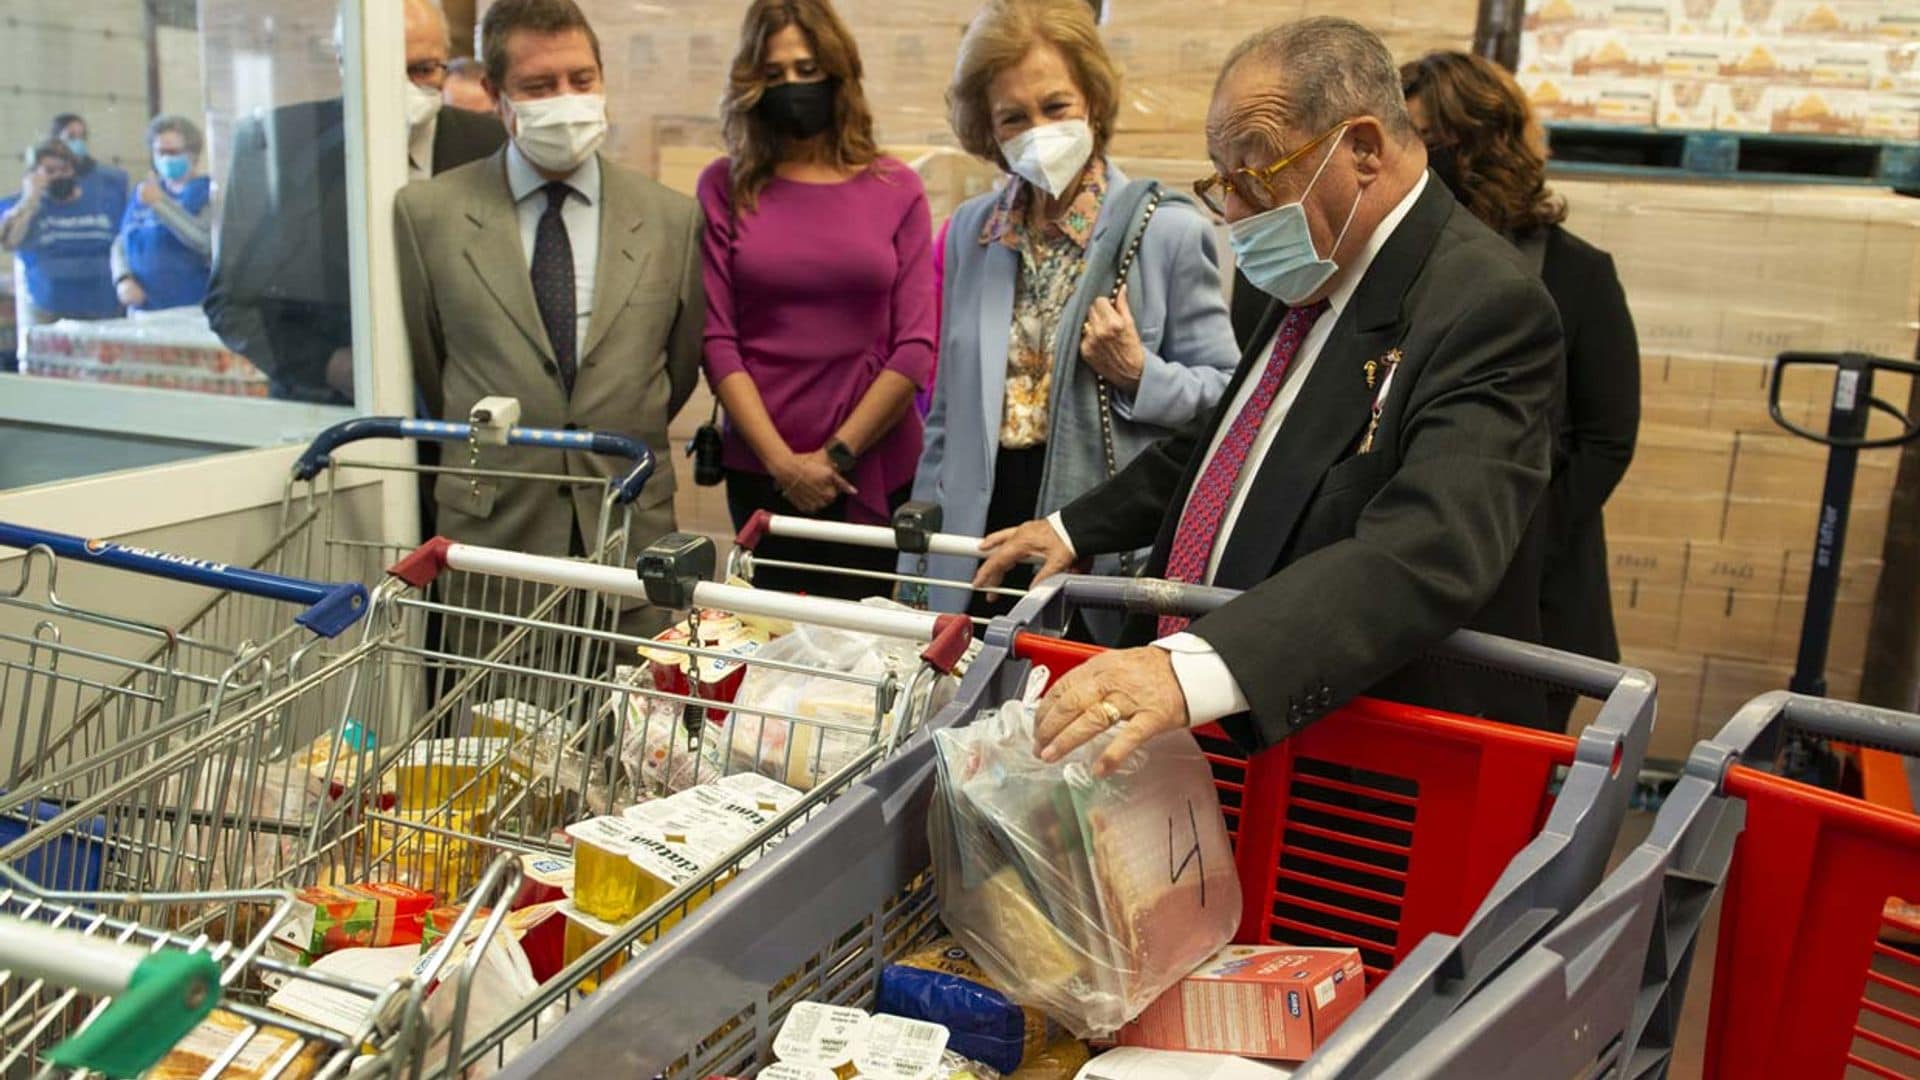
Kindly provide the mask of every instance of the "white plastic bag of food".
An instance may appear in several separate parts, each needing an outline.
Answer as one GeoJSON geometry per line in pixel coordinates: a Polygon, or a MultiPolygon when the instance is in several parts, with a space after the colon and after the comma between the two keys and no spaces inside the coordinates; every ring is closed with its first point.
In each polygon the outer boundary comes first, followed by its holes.
{"type": "Polygon", "coordinates": [[[1014,701],[962,728],[935,732],[940,781],[929,818],[943,921],[1011,1000],[1042,1009],[1082,1039],[1103,1036],[1122,1026],[1230,941],[1241,919],[1241,890],[1209,765],[1190,733],[1177,731],[1152,740],[1111,776],[1095,778],[1090,767],[1113,736],[1108,732],[1051,765],[1035,756],[1032,706],[1014,701]]]}

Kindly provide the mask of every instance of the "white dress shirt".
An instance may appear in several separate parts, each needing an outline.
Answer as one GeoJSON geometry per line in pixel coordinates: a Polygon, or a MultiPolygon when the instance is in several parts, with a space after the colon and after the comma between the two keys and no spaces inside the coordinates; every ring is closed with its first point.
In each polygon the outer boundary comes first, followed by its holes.
{"type": "MultiPolygon", "coordinates": [[[[1429,181],[1424,171],[1412,190],[1389,212],[1328,299],[1328,307],[1302,342],[1263,421],[1218,530],[1203,584],[1211,584],[1221,555],[1229,541],[1256,474],[1340,318],[1378,254],[1423,193],[1429,181]]],[[[1169,653],[1174,672],[1187,703],[1191,723],[1197,726],[1245,711],[1249,702],[1223,660],[1201,637],[1188,633],[1176,633],[1153,643],[1169,653]]],[[[1254,371],[1243,381],[1216,430],[1197,476],[1203,474],[1234,421],[1251,399],[1260,380],[1254,371]]],[[[1259,364],[1269,362],[1278,330],[1261,345],[1259,364]]],[[[1060,515],[1056,513],[1049,520],[1071,549],[1060,515]]]]}
{"type": "Polygon", "coordinates": [[[410,126],[408,141],[409,180],[430,179],[433,174],[433,147],[437,133],[438,111],[422,124],[410,126]]]}
{"type": "MultiPolygon", "coordinates": [[[[561,208],[573,258],[576,307],[575,364],[583,360],[592,311],[600,234],[602,176],[599,158],[596,153],[564,180],[573,189],[561,208]]],[[[548,181],[528,162],[511,140],[505,158],[510,192],[515,202],[524,252],[530,273],[539,221],[548,206],[543,188],[548,181]]]]}

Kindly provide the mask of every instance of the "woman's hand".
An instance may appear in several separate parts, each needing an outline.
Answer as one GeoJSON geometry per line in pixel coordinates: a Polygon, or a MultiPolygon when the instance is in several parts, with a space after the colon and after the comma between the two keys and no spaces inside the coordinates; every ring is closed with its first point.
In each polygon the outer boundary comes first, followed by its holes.
{"type": "Polygon", "coordinates": [[[164,198],[162,183],[157,174],[150,174],[149,178],[138,185],[137,190],[137,196],[140,202],[150,208],[159,205],[164,198]]]}
{"type": "Polygon", "coordinates": [[[835,469],[822,449],[806,454],[791,454],[770,468],[780,493],[798,509],[806,513],[815,513],[827,507],[843,495],[855,494],[857,489],[835,469]]]}
{"type": "Polygon", "coordinates": [[[138,280],[129,274],[121,278],[116,285],[116,290],[119,301],[125,308],[138,308],[144,306],[147,300],[147,295],[138,280]]]}
{"type": "Polygon", "coordinates": [[[1081,334],[1081,356],[1096,372],[1110,383],[1128,393],[1136,392],[1144,369],[1145,351],[1127,303],[1124,290],[1116,304],[1104,297],[1095,298],[1081,334]]]}

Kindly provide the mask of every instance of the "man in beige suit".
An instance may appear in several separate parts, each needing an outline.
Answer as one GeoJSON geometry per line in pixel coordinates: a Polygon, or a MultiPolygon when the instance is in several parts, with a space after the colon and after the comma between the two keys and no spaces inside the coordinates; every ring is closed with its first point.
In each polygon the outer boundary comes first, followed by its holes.
{"type": "MultiPolygon", "coordinates": [[[[498,0],[487,10],[481,33],[486,87],[512,140],[499,153],[402,190],[396,208],[400,262],[415,380],[428,409],[437,417],[463,421],[478,400],[495,394],[520,400],[522,425],[619,433],[645,441],[659,466],[638,501],[628,550],[636,551],[674,526],[668,424],[696,384],[705,317],[699,250],[701,224],[695,203],[597,154],[607,126],[598,39],[573,0],[498,0]]],[[[441,533],[457,540],[548,555],[582,555],[597,534],[603,488],[599,484],[556,485],[508,480],[473,485],[464,477],[441,476],[435,486],[441,533]]],[[[552,452],[488,447],[483,462],[490,469],[551,473],[557,466],[552,452]]],[[[567,453],[565,471],[595,480],[624,470],[622,462],[584,453],[567,453]]]]}

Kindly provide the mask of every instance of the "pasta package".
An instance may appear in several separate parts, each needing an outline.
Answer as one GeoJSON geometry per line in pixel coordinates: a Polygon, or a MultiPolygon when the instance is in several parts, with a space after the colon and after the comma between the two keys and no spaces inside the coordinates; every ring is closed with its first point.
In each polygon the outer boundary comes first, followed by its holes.
{"type": "Polygon", "coordinates": [[[1034,754],[1033,709],[1024,702],[1011,702],[964,727],[935,732],[939,784],[929,821],[943,921],[981,969],[1013,1002],[1040,1009],[1082,1038],[1105,1037],[1138,1015],[1161,994],[1231,941],[1241,915],[1241,890],[1209,765],[1189,732],[1168,733],[1139,749],[1112,775],[1095,778],[1090,767],[1114,736],[1108,732],[1052,764],[1034,754]]]}
{"type": "Polygon", "coordinates": [[[311,1044],[291,1032],[280,1028],[258,1026],[236,1014],[218,1008],[177,1043],[146,1075],[150,1080],[198,1080],[218,1061],[227,1060],[226,1068],[219,1074],[224,1080],[262,1080],[270,1076],[283,1080],[304,1080],[315,1075],[328,1052],[327,1044],[317,1041],[311,1044]],[[227,1056],[244,1037],[244,1046],[228,1060],[227,1056]]]}
{"type": "Polygon", "coordinates": [[[911,953],[885,968],[881,975],[876,1006],[883,1012],[944,1025],[951,1033],[950,1046],[960,1054],[1007,1074],[1015,1070],[1029,1057],[1039,1055],[1047,1045],[1051,1029],[1045,1016],[1036,1009],[1024,1008],[1009,1001],[958,942],[946,937],[911,953]]]}

